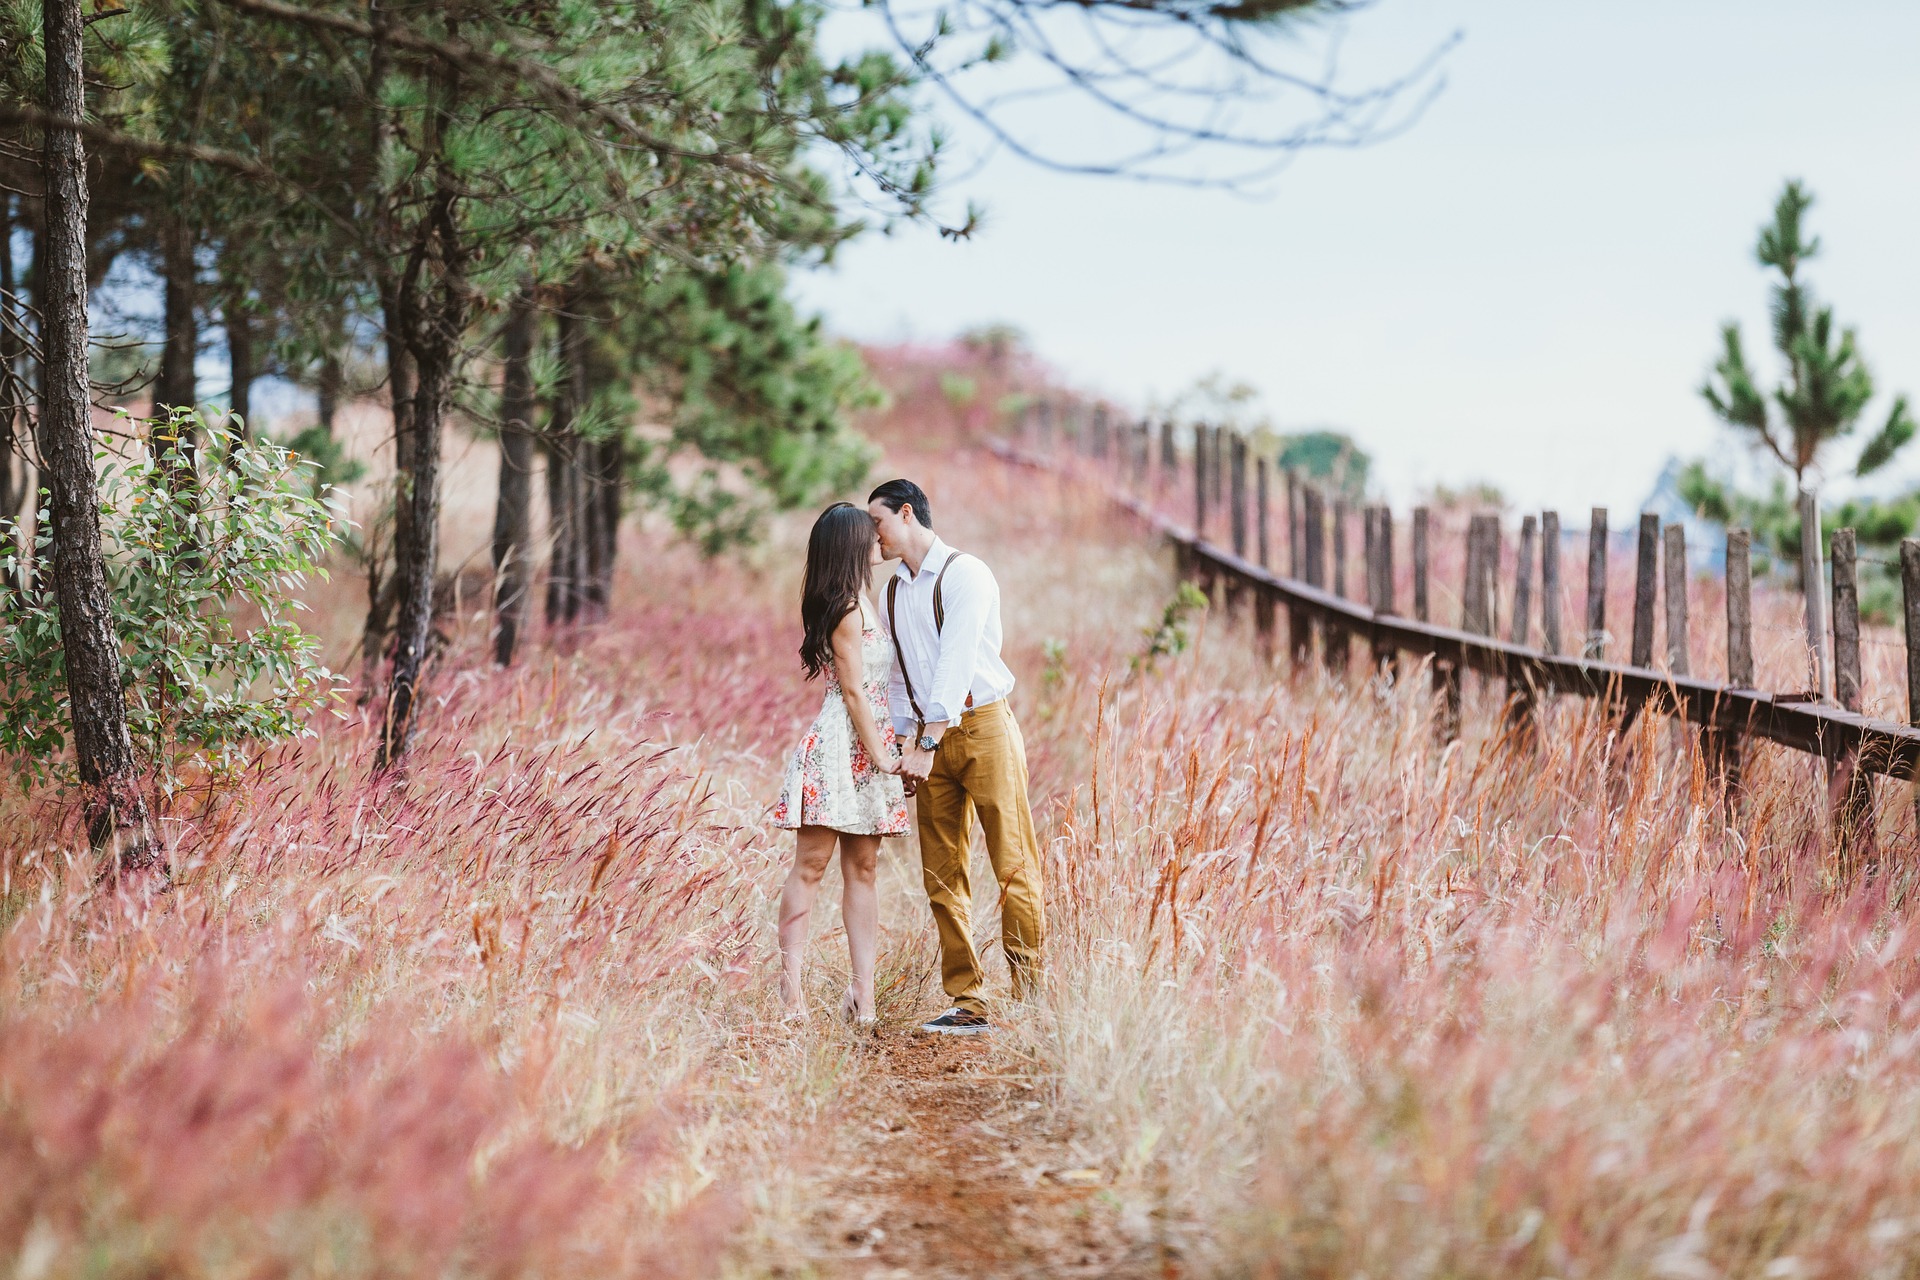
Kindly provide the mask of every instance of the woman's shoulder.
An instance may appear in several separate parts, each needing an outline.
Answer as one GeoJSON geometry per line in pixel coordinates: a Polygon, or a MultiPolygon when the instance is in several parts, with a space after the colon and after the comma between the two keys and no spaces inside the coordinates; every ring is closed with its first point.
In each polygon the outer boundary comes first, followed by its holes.
{"type": "Polygon", "coordinates": [[[862,594],[856,597],[852,605],[842,617],[836,627],[836,632],[844,628],[849,635],[863,635],[876,630],[885,630],[880,614],[866,594],[862,594]]]}

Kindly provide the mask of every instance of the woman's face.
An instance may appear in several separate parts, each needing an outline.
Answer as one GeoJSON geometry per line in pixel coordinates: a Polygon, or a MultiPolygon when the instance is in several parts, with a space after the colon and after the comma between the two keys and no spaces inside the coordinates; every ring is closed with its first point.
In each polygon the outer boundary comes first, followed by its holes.
{"type": "Polygon", "coordinates": [[[879,540],[877,536],[871,540],[869,563],[870,568],[879,566],[886,562],[882,552],[879,540]]]}

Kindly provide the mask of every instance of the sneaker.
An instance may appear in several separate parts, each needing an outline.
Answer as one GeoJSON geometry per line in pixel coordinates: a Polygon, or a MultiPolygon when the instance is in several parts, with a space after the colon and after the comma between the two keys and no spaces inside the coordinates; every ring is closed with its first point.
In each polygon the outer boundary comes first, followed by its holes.
{"type": "Polygon", "coordinates": [[[990,1029],[989,1021],[981,1014],[960,1009],[956,1007],[920,1026],[919,1032],[931,1034],[971,1036],[987,1033],[990,1029]]]}

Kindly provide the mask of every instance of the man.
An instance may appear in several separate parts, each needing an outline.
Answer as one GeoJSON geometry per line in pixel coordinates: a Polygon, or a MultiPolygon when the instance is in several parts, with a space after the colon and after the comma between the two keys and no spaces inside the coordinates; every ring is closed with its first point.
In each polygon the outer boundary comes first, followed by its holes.
{"type": "Polygon", "coordinates": [[[889,709],[904,744],[903,771],[915,793],[923,876],[941,947],[943,985],[954,1007],[920,1028],[937,1034],[972,1035],[986,1032],[981,962],[972,936],[971,828],[977,813],[1002,897],[1002,946],[1012,968],[1015,997],[1025,996],[1038,976],[1044,921],[1039,849],[1027,794],[1028,779],[1023,740],[1007,700],[1015,679],[1000,656],[1002,637],[999,590],[991,571],[974,555],[956,552],[935,535],[929,502],[918,484],[899,478],[876,487],[868,502],[883,555],[901,561],[881,601],[897,646],[889,709]]]}

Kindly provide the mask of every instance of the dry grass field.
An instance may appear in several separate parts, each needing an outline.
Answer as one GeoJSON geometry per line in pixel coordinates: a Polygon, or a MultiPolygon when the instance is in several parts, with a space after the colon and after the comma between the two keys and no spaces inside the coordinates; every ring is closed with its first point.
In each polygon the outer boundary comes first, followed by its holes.
{"type": "MultiPolygon", "coordinates": [[[[434,678],[424,740],[403,777],[370,779],[371,727],[350,703],[266,759],[238,794],[168,820],[178,885],[151,901],[101,892],[56,796],[8,800],[0,821],[0,1271],[19,1276],[726,1276],[1835,1277],[1920,1275],[1920,988],[1909,797],[1883,787],[1884,870],[1841,884],[1824,849],[1824,779],[1804,757],[1759,747],[1731,822],[1692,744],[1647,718],[1623,740],[1588,706],[1551,705],[1533,745],[1500,734],[1499,692],[1470,682],[1463,738],[1434,740],[1423,673],[1338,680],[1265,663],[1244,619],[1209,612],[1187,652],[1135,665],[1174,587],[1170,562],[1085,484],[1005,466],[955,433],[938,401],[907,386],[879,430],[887,470],[926,484],[942,531],[998,573],[1048,861],[1049,982],[984,1044],[925,1044],[909,1028],[941,1005],[911,840],[884,854],[880,1030],[863,1036],[828,1019],[845,976],[831,874],[811,956],[815,1021],[796,1030],[777,1022],[773,907],[788,847],[765,820],[786,752],[818,700],[795,659],[802,515],[745,556],[709,563],[644,526],[629,535],[611,620],[535,648],[510,672],[485,663],[483,620],[461,620],[434,678]]],[[[322,633],[349,638],[364,601],[347,573],[312,593],[322,633]]],[[[1790,602],[1766,601],[1775,637],[1762,676],[1794,667],[1790,602]]],[[[1704,593],[1696,654],[1718,653],[1704,593]]]]}

